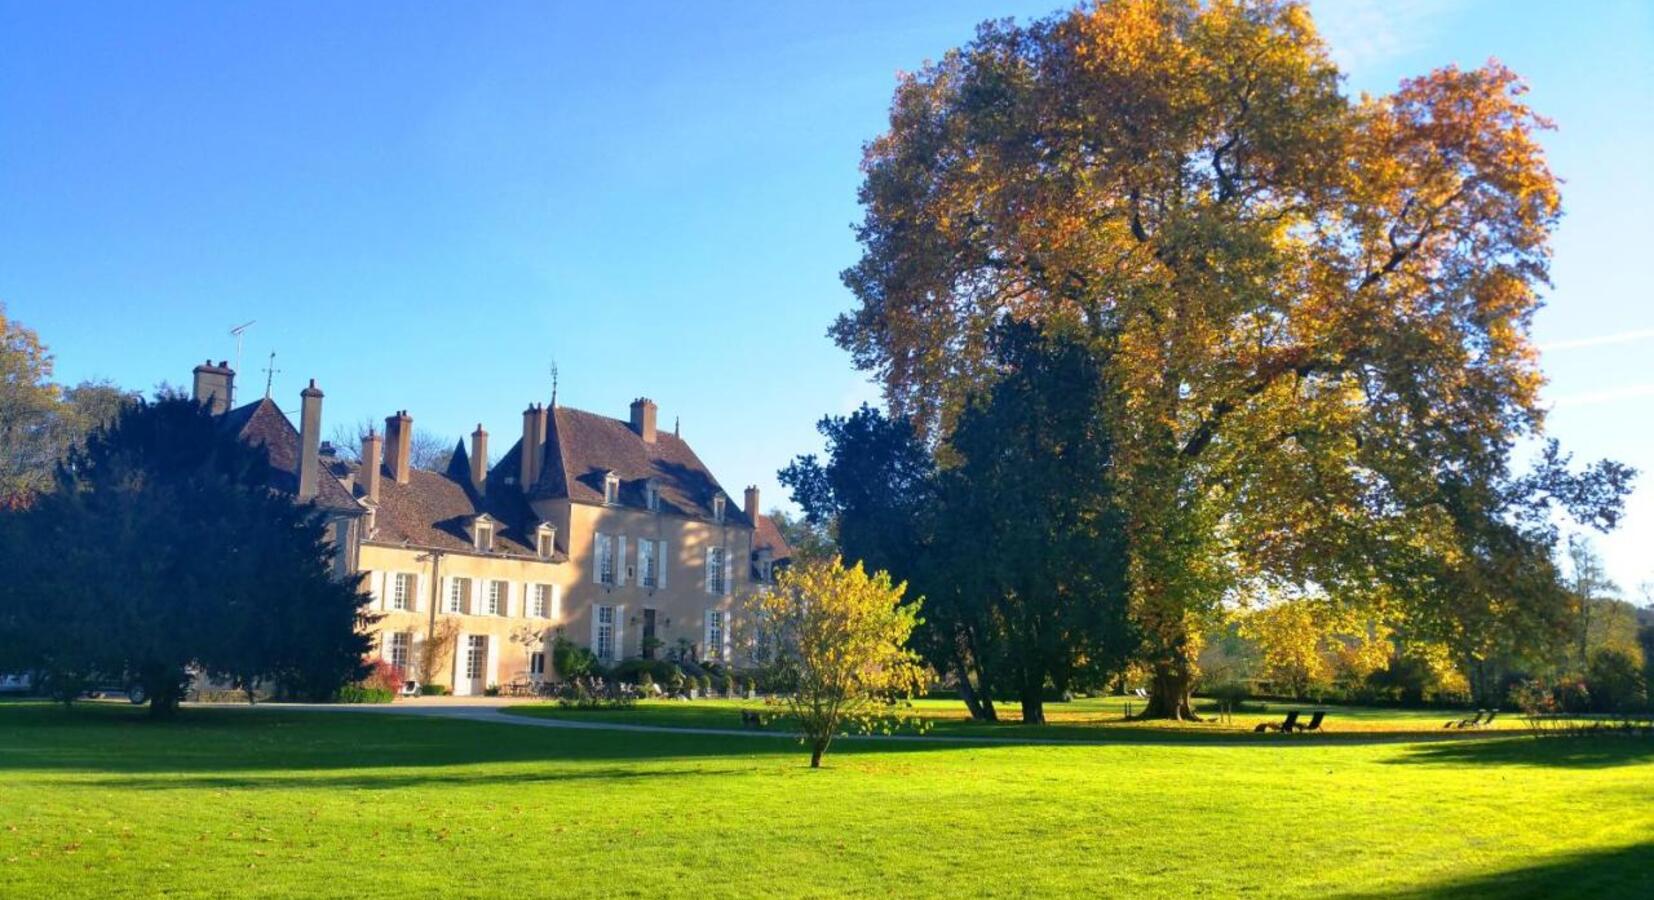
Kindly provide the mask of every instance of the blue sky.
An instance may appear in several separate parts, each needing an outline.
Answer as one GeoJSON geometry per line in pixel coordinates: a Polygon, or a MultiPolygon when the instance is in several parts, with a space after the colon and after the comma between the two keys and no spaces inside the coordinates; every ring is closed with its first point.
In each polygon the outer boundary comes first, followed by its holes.
{"type": "MultiPolygon", "coordinates": [[[[813,421],[876,396],[823,333],[850,300],[836,274],[853,260],[860,143],[880,132],[896,75],[965,40],[984,17],[1044,15],[1059,4],[1011,0],[889,3],[392,4],[54,4],[0,0],[0,300],[54,348],[60,381],[104,377],[132,387],[186,382],[194,362],[235,356],[228,328],[247,319],[242,396],[261,392],[266,354],[277,351],[275,395],[287,407],[309,376],[325,387],[330,424],[407,408],[419,426],[457,437],[482,421],[503,448],[517,435],[523,406],[549,396],[549,364],[559,364],[562,402],[622,417],[631,397],[651,395],[732,490],[755,481],[777,502],[776,468],[817,444],[813,421]]],[[[1654,12],[1644,3],[1350,1],[1312,5],[1354,91],[1381,92],[1436,65],[1501,58],[1531,81],[1533,105],[1560,125],[1543,139],[1565,184],[1566,219],[1556,237],[1555,284],[1536,326],[1551,384],[1551,430],[1582,457],[1613,456],[1650,472],[1620,533],[1598,540],[1613,574],[1627,589],[1654,577],[1654,317],[1647,272],[1654,203],[1654,12]]]]}

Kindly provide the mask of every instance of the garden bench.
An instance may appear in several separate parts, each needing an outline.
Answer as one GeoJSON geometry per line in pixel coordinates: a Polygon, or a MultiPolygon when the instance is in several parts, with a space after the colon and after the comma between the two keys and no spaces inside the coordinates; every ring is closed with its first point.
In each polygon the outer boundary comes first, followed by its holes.
{"type": "Polygon", "coordinates": [[[757,711],[749,710],[740,710],[741,723],[743,727],[762,728],[763,724],[761,716],[757,711]]]}

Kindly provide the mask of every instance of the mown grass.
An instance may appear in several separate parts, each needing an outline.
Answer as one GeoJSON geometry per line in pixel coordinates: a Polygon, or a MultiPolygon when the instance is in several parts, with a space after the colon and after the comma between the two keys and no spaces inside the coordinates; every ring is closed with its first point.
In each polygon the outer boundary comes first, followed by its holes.
{"type": "MultiPolygon", "coordinates": [[[[970,721],[962,702],[951,700],[919,700],[910,711],[924,722],[924,727],[898,726],[896,733],[1021,739],[1098,741],[1187,740],[1254,740],[1277,743],[1286,737],[1277,733],[1256,734],[1259,723],[1280,723],[1288,710],[1299,709],[1306,724],[1312,709],[1328,713],[1318,735],[1294,734],[1291,740],[1327,740],[1417,736],[1434,737],[1518,731],[1523,726],[1518,716],[1502,715],[1487,728],[1466,732],[1442,727],[1447,723],[1465,718],[1469,713],[1438,710],[1386,709],[1281,702],[1253,703],[1220,722],[1214,712],[1198,723],[1126,719],[1127,710],[1142,710],[1142,701],[1118,697],[1102,697],[1046,705],[1047,725],[1031,728],[1021,727],[1019,706],[1010,703],[999,708],[1001,723],[988,724],[970,721]]],[[[643,701],[630,710],[569,710],[552,703],[526,703],[508,708],[510,713],[530,716],[686,728],[741,728],[741,710],[761,711],[770,730],[792,731],[792,722],[782,708],[756,700],[643,701]]]]}
{"type": "Polygon", "coordinates": [[[185,709],[176,723],[154,724],[127,706],[0,705],[0,892],[7,896],[638,896],[1233,895],[1416,895],[1649,896],[1654,884],[1654,744],[1626,739],[1544,740],[1516,737],[1432,744],[1284,742],[1239,746],[1132,743],[1104,746],[998,746],[859,742],[842,744],[816,772],[792,740],[559,729],[347,712],[185,709]]]}

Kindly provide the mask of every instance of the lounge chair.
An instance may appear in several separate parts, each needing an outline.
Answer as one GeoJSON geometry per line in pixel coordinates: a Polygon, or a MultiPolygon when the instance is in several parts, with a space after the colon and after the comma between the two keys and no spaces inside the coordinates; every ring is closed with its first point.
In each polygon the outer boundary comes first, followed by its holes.
{"type": "Polygon", "coordinates": [[[1319,731],[1326,715],[1325,711],[1319,710],[1313,712],[1311,719],[1307,726],[1298,726],[1297,730],[1300,732],[1312,732],[1319,731]]]}
{"type": "Polygon", "coordinates": [[[1255,727],[1255,733],[1261,733],[1274,730],[1284,733],[1289,733],[1297,728],[1300,711],[1294,710],[1288,712],[1283,722],[1278,724],[1265,722],[1255,727]]]}
{"type": "Polygon", "coordinates": [[[1482,728],[1487,727],[1493,723],[1497,715],[1498,711],[1496,708],[1492,710],[1488,710],[1486,717],[1475,727],[1482,728]]]}
{"type": "Polygon", "coordinates": [[[1475,727],[1482,724],[1482,717],[1486,710],[1477,710],[1473,717],[1457,720],[1455,721],[1451,720],[1444,725],[1444,728],[1460,728],[1475,727]]]}
{"type": "Polygon", "coordinates": [[[1135,688],[1133,692],[1137,698],[1146,700],[1149,699],[1149,692],[1144,688],[1135,688]]]}

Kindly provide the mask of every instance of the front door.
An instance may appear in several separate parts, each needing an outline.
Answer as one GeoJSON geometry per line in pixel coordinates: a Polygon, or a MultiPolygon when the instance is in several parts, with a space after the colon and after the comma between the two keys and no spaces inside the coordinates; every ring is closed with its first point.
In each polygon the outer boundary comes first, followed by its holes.
{"type": "Polygon", "coordinates": [[[462,668],[461,675],[456,684],[456,694],[483,695],[487,687],[486,676],[489,637],[485,635],[468,635],[462,648],[462,668]]]}
{"type": "Polygon", "coordinates": [[[643,612],[642,639],[641,644],[642,654],[645,659],[654,659],[656,654],[656,610],[651,608],[645,608],[643,612]]]}

